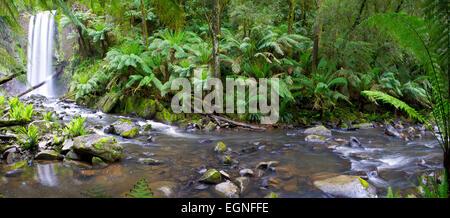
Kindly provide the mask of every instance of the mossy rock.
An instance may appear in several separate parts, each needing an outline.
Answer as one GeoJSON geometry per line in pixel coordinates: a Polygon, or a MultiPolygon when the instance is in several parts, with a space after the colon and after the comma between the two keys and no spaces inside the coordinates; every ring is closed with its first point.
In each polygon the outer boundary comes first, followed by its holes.
{"type": "Polygon", "coordinates": [[[222,156],[222,163],[226,165],[231,165],[233,162],[234,161],[230,158],[232,157],[226,156],[222,156]]]}
{"type": "Polygon", "coordinates": [[[114,93],[110,92],[111,93],[106,93],[98,102],[95,106],[96,106],[96,108],[101,110],[102,112],[107,113],[111,112],[117,104],[119,100],[120,95],[118,93],[114,93]]]}
{"type": "Polygon", "coordinates": [[[125,138],[134,138],[138,136],[139,134],[139,127],[135,124],[129,120],[127,120],[119,119],[119,120],[113,123],[112,126],[114,127],[115,133],[125,138]]]}
{"type": "Polygon", "coordinates": [[[154,100],[150,99],[142,99],[136,109],[136,111],[137,115],[143,118],[148,119],[153,119],[156,113],[156,103],[154,100]]]}
{"type": "Polygon", "coordinates": [[[217,184],[221,182],[222,181],[222,177],[220,173],[220,172],[215,169],[209,169],[199,180],[199,182],[207,183],[212,184],[217,184]]]}
{"type": "Polygon", "coordinates": [[[101,158],[105,161],[110,162],[118,161],[122,158],[123,148],[117,141],[114,137],[105,137],[100,135],[94,134],[89,135],[81,136],[74,138],[73,148],[76,153],[82,156],[90,155],[91,156],[96,156],[101,158]]]}
{"type": "Polygon", "coordinates": [[[105,163],[100,157],[93,156],[91,162],[92,162],[92,166],[97,167],[105,167],[109,164],[105,163]]]}
{"type": "Polygon", "coordinates": [[[35,159],[38,160],[62,160],[63,158],[63,156],[57,152],[53,150],[42,150],[44,151],[40,151],[37,155],[36,153],[35,159]]]}
{"type": "Polygon", "coordinates": [[[279,198],[279,196],[273,192],[272,192],[268,194],[263,198],[279,198]]]}
{"type": "Polygon", "coordinates": [[[182,119],[183,119],[183,114],[173,114],[169,112],[170,111],[164,108],[161,112],[157,112],[155,118],[157,120],[161,122],[171,124],[182,119]]]}
{"type": "Polygon", "coordinates": [[[222,142],[220,141],[219,143],[218,141],[214,149],[215,152],[222,153],[226,151],[227,150],[227,146],[222,142]]]}
{"type": "Polygon", "coordinates": [[[49,122],[45,120],[36,120],[38,121],[34,121],[27,126],[33,126],[37,127],[38,133],[40,135],[42,135],[50,133],[55,129],[55,124],[53,122],[49,122]]]}

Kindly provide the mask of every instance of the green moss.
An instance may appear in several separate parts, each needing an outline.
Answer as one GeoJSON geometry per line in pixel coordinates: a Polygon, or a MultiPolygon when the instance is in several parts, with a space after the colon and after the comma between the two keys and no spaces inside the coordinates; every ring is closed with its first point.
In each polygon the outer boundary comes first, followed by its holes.
{"type": "Polygon", "coordinates": [[[263,198],[279,198],[279,196],[273,192],[272,192],[268,194],[263,198]]]}
{"type": "Polygon", "coordinates": [[[365,189],[368,189],[369,187],[369,183],[363,179],[358,176],[355,176],[360,180],[361,186],[362,184],[364,188],[365,186],[365,189]]]}
{"type": "Polygon", "coordinates": [[[222,142],[221,141],[217,143],[214,149],[214,151],[219,152],[217,153],[222,153],[226,151],[227,150],[227,146],[222,142]]]}
{"type": "Polygon", "coordinates": [[[215,169],[210,169],[201,177],[199,181],[207,183],[211,183],[216,184],[221,182],[222,178],[220,172],[215,169]]]}
{"type": "Polygon", "coordinates": [[[136,127],[128,131],[123,132],[121,135],[122,136],[126,138],[132,138],[139,134],[139,129],[136,127]]]}
{"type": "Polygon", "coordinates": [[[92,165],[95,166],[100,166],[100,167],[108,165],[99,157],[95,157],[95,155],[92,159],[92,165]]]}

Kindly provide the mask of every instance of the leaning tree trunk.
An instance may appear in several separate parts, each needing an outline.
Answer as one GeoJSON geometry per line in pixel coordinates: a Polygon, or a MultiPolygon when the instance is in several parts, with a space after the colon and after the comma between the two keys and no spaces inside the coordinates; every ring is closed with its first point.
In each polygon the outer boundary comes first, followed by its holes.
{"type": "Polygon", "coordinates": [[[147,29],[146,14],[145,1],[143,0],[141,0],[141,6],[142,20],[143,32],[143,36],[145,40],[145,44],[147,48],[148,45],[148,33],[147,29]]]}
{"type": "Polygon", "coordinates": [[[212,0],[212,35],[211,33],[212,39],[212,43],[213,49],[212,47],[213,57],[213,73],[214,77],[219,78],[220,78],[220,71],[219,50],[219,40],[218,36],[220,31],[219,13],[218,9],[220,0],[212,0]]]}
{"type": "MultiPolygon", "coordinates": [[[[322,31],[322,24],[321,24],[319,19],[316,17],[316,28],[314,32],[314,36],[313,53],[313,62],[312,69],[313,73],[316,73],[317,70],[318,60],[319,45],[322,31]]],[[[319,10],[321,5],[322,0],[317,0],[317,4],[318,8],[317,10],[319,10]]]]}

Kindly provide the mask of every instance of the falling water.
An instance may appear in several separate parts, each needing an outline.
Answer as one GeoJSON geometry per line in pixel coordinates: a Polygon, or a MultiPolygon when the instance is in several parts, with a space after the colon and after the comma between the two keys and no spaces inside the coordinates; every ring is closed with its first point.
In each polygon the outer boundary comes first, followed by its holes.
{"type": "Polygon", "coordinates": [[[53,73],[53,47],[55,36],[55,22],[53,12],[45,11],[37,14],[30,19],[28,35],[28,47],[27,51],[28,55],[27,78],[28,82],[31,87],[39,84],[45,81],[47,81],[44,85],[33,91],[31,94],[40,94],[49,97],[55,97],[54,86],[55,81],[51,76],[53,73]]]}

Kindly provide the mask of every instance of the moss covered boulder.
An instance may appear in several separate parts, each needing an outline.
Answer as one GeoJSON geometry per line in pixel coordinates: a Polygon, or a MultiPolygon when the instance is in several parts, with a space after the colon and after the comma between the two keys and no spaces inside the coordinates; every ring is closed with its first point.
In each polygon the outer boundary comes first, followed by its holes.
{"type": "Polygon", "coordinates": [[[318,135],[309,135],[305,137],[305,141],[307,142],[316,143],[324,143],[326,142],[326,138],[322,136],[318,135]]]}
{"type": "Polygon", "coordinates": [[[120,160],[122,158],[123,148],[120,144],[119,145],[114,137],[107,137],[96,134],[91,134],[89,135],[81,136],[74,138],[73,148],[75,152],[83,157],[88,156],[95,156],[100,158],[107,162],[112,162],[120,160]]]}
{"type": "Polygon", "coordinates": [[[227,151],[227,147],[224,143],[220,141],[219,143],[218,141],[214,149],[215,152],[222,153],[226,151],[227,151]]]}
{"type": "Polygon", "coordinates": [[[317,135],[327,137],[331,137],[332,135],[331,131],[322,125],[320,125],[318,126],[306,129],[304,132],[304,134],[309,135],[317,135]]]}
{"type": "Polygon", "coordinates": [[[155,118],[156,120],[161,122],[170,124],[180,120],[183,119],[183,114],[174,114],[172,113],[168,110],[164,108],[162,111],[156,113],[155,118]]]}
{"type": "Polygon", "coordinates": [[[101,110],[102,112],[107,113],[111,112],[113,109],[117,104],[120,96],[119,94],[110,92],[111,93],[107,93],[95,104],[96,108],[101,110]]]}
{"type": "Polygon", "coordinates": [[[376,197],[376,189],[366,181],[361,178],[357,176],[340,175],[338,176],[332,177],[324,179],[314,181],[313,183],[315,187],[326,193],[336,197],[362,198],[367,198],[376,197]]]}
{"type": "Polygon", "coordinates": [[[152,119],[155,117],[156,113],[156,103],[154,100],[150,99],[142,99],[136,109],[136,111],[137,115],[143,118],[148,119],[152,119]]]}
{"type": "Polygon", "coordinates": [[[38,160],[61,160],[65,157],[64,156],[53,150],[43,150],[36,154],[35,159],[38,160]]]}
{"type": "Polygon", "coordinates": [[[209,169],[199,180],[199,182],[207,183],[212,184],[217,184],[221,182],[222,181],[222,177],[220,173],[220,172],[215,169],[209,169]]]}
{"type": "Polygon", "coordinates": [[[114,127],[114,131],[116,134],[121,136],[125,138],[134,138],[138,136],[139,134],[139,127],[134,123],[129,120],[127,120],[119,119],[119,120],[113,123],[112,126],[114,127]]]}
{"type": "Polygon", "coordinates": [[[36,120],[38,121],[34,121],[27,126],[33,126],[37,127],[38,133],[40,135],[42,135],[47,134],[52,132],[56,125],[52,122],[50,122],[43,120],[36,120]]]}

